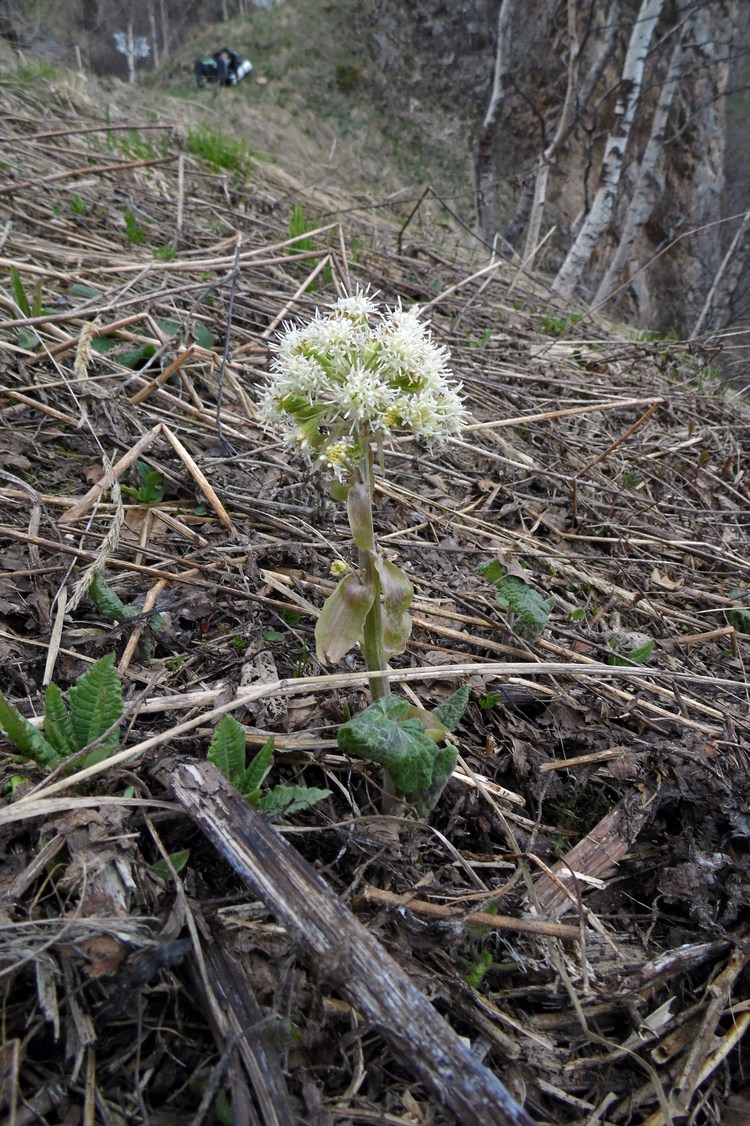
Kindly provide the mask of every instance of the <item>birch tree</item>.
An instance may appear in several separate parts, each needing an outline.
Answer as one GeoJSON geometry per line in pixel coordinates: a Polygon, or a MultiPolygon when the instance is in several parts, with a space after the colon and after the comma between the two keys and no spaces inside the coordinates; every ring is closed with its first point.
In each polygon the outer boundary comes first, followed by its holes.
{"type": "Polygon", "coordinates": [[[690,16],[684,24],[671,54],[667,71],[654,112],[648,141],[641,160],[637,180],[625,214],[618,244],[594,298],[594,305],[598,306],[608,300],[617,286],[625,269],[634,257],[634,248],[637,236],[650,217],[657,198],[664,189],[663,159],[669,116],[684,67],[686,42],[695,32],[695,20],[690,16]]]}
{"type": "Polygon", "coordinates": [[[515,0],[501,0],[498,16],[496,52],[492,88],[486,112],[474,147],[474,178],[478,233],[486,242],[490,242],[494,233],[497,189],[494,157],[496,129],[506,91],[510,44],[510,32],[515,0]]]}
{"type": "Polygon", "coordinates": [[[633,26],[620,80],[622,94],[616,110],[616,123],[606,141],[599,186],[588,214],[553,283],[553,292],[565,297],[572,296],[595,249],[613,214],[627,147],[640,98],[645,65],[654,32],[664,5],[664,0],[643,0],[638,16],[633,26]]]}
{"type": "MultiPolygon", "coordinates": [[[[584,78],[580,78],[580,61],[583,46],[578,33],[577,0],[567,0],[567,18],[569,53],[565,99],[557,120],[552,138],[540,155],[535,178],[534,195],[528,222],[523,258],[525,265],[529,265],[538,246],[546,201],[548,180],[551,169],[570,137],[579,119],[581,111],[587,104],[612,54],[622,13],[622,0],[612,0],[604,16],[603,39],[594,36],[593,58],[584,78]]],[[[590,38],[592,30],[590,23],[583,38],[590,38]]]]}

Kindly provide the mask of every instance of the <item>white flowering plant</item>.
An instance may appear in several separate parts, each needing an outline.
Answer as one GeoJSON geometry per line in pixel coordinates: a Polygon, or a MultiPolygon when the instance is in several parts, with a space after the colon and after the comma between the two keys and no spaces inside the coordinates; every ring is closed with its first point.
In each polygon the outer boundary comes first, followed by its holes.
{"type": "MultiPolygon", "coordinates": [[[[374,451],[398,434],[412,434],[434,443],[461,430],[465,416],[460,386],[448,369],[449,351],[435,342],[418,309],[395,308],[381,312],[371,295],[360,292],[338,300],[328,313],[319,313],[304,327],[287,325],[275,345],[270,378],[260,405],[269,423],[333,477],[333,496],[346,501],[349,523],[359,556],[356,572],[337,562],[331,570],[340,580],[325,604],[316,625],[316,651],[321,663],[335,665],[359,642],[369,671],[385,672],[388,657],[404,652],[410,633],[413,588],[407,574],[379,551],[373,527],[374,451]]],[[[369,679],[374,702],[390,695],[386,675],[369,679]]]]}

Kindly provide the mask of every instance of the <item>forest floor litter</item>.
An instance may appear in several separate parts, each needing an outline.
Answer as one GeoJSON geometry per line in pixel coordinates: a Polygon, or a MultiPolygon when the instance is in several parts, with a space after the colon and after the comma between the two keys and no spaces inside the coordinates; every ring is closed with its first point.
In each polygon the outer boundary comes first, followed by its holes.
{"type": "Polygon", "coordinates": [[[0,689],[38,730],[50,682],[64,691],[111,653],[125,708],[116,751],[96,762],[67,761],[47,772],[0,739],[1,1117],[8,1123],[382,1123],[512,1122],[516,1104],[535,1122],[632,1126],[749,1121],[746,1032],[750,1019],[748,693],[745,663],[750,652],[749,415],[741,390],[720,384],[710,343],[646,339],[555,303],[538,277],[476,245],[451,215],[400,203],[369,209],[361,200],[339,220],[324,196],[265,160],[228,170],[209,166],[168,123],[107,114],[75,86],[38,89],[6,75],[0,86],[5,141],[16,156],[0,173],[0,544],[0,689]],[[400,439],[387,448],[376,488],[378,536],[415,585],[412,640],[392,666],[393,692],[433,709],[467,683],[471,701],[458,730],[459,764],[429,821],[380,815],[380,770],[338,750],[336,728],[367,705],[367,676],[357,652],[330,671],[316,663],[313,632],[335,559],[356,559],[342,505],[331,500],[324,480],[269,432],[257,408],[277,332],[361,287],[389,306],[419,304],[464,386],[470,426],[439,449],[400,439]],[[328,796],[302,812],[263,818],[205,760],[218,719],[228,713],[243,724],[249,757],[274,738],[273,783],[326,789],[328,796]],[[505,611],[478,565],[495,560],[533,593],[531,621],[505,611]],[[107,614],[90,595],[94,576],[128,615],[107,614]]]}

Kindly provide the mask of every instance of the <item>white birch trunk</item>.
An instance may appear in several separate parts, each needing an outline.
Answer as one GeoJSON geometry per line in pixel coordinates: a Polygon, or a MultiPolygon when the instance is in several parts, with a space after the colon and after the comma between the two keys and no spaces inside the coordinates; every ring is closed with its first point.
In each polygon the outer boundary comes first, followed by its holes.
{"type": "Polygon", "coordinates": [[[699,336],[708,322],[713,326],[722,327],[727,321],[731,298],[743,271],[750,246],[750,211],[745,213],[741,223],[720,265],[690,337],[691,341],[699,336]]]}
{"type": "Polygon", "coordinates": [[[157,31],[156,18],[153,0],[148,7],[148,17],[151,35],[151,45],[153,64],[154,69],[158,68],[160,59],[160,55],[157,31]]]}
{"type": "Polygon", "coordinates": [[[529,267],[538,248],[546,197],[547,186],[551,164],[569,133],[574,114],[578,81],[578,66],[580,47],[577,30],[577,0],[568,0],[567,15],[569,54],[566,95],[553,138],[541,156],[536,176],[534,194],[523,254],[524,267],[529,267]]]}
{"type": "Polygon", "coordinates": [[[133,25],[132,20],[127,23],[127,30],[125,40],[125,49],[128,73],[128,81],[131,85],[136,83],[136,75],[135,46],[133,30],[133,25]]]}
{"type": "Polygon", "coordinates": [[[669,115],[681,77],[685,54],[686,37],[693,27],[692,21],[688,21],[672,52],[668,69],[653,116],[650,134],[641,162],[638,178],[624,220],[619,242],[611,261],[594,297],[594,305],[598,306],[608,300],[617,286],[624,270],[633,257],[633,248],[639,232],[649,219],[658,196],[663,188],[663,177],[659,172],[669,115]]]}
{"type": "Polygon", "coordinates": [[[485,241],[490,242],[492,238],[496,211],[496,188],[494,164],[494,152],[496,127],[505,93],[505,84],[508,62],[508,45],[514,0],[501,0],[498,16],[497,42],[492,89],[487,109],[476,144],[474,155],[474,173],[478,232],[485,241]]]}
{"type": "Polygon", "coordinates": [[[643,0],[637,19],[633,27],[621,77],[624,100],[619,108],[618,119],[607,140],[603,161],[600,185],[594,197],[590,211],[552,286],[553,292],[565,297],[572,297],[600,237],[606,229],[612,216],[623,167],[625,153],[640,97],[645,64],[654,31],[664,4],[664,0],[643,0]]]}

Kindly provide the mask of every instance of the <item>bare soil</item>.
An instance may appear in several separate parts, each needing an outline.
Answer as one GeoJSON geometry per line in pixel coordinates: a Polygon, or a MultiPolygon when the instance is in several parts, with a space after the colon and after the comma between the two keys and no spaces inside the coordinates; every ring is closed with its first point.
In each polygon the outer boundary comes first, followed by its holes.
{"type": "Polygon", "coordinates": [[[715,357],[678,341],[647,341],[590,317],[575,321],[549,298],[544,280],[482,255],[459,223],[430,196],[407,223],[400,201],[374,210],[335,176],[314,194],[298,170],[256,159],[246,176],[213,168],[186,150],[190,118],[156,117],[113,85],[105,96],[80,80],[35,81],[7,71],[0,86],[9,160],[0,180],[1,650],[0,688],[28,718],[41,716],[46,682],[66,690],[99,657],[114,652],[126,704],[118,753],[93,768],[45,772],[0,741],[0,969],[3,985],[0,1101],[9,1123],[343,1122],[512,1122],[520,1105],[534,1123],[745,1123],[750,1113],[744,1033],[750,1020],[748,909],[748,415],[742,399],[712,378],[715,357]],[[318,476],[265,429],[256,406],[276,331],[359,285],[423,307],[463,382],[473,422],[463,437],[436,451],[402,440],[386,451],[377,489],[378,533],[416,585],[413,639],[393,670],[393,690],[432,708],[468,681],[471,703],[459,729],[460,764],[430,819],[381,817],[379,770],[338,750],[336,727],[368,703],[366,676],[356,652],[333,671],[316,663],[313,631],[335,557],[354,558],[344,513],[318,476]],[[276,760],[269,781],[324,786],[331,796],[306,812],[269,823],[229,791],[204,760],[218,716],[229,709],[245,727],[248,753],[275,738],[276,760]],[[499,557],[554,606],[543,631],[532,639],[500,606],[476,564],[499,557]],[[87,595],[94,569],[136,616],[109,621],[87,595]],[[288,223],[295,202],[318,229],[296,244],[288,223]],[[159,475],[161,500],[140,494],[139,462],[159,475]]]}

